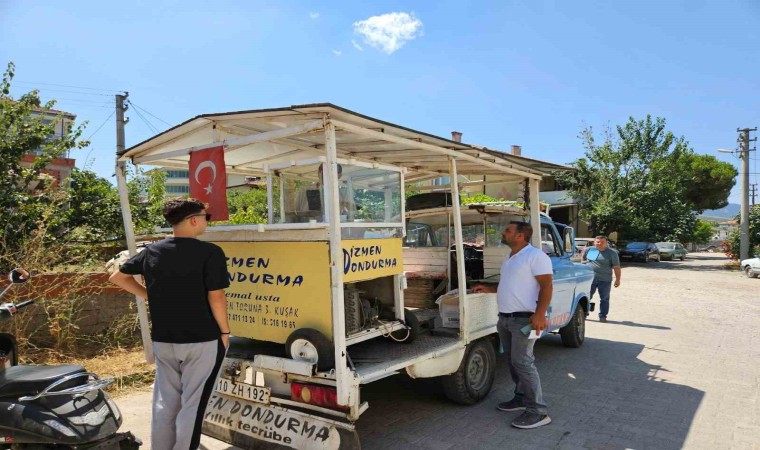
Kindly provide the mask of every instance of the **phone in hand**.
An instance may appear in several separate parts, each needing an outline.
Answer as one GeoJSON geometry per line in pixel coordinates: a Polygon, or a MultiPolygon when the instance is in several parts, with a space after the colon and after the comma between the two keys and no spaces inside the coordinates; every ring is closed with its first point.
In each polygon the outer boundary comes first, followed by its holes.
{"type": "Polygon", "coordinates": [[[542,330],[540,333],[533,329],[531,324],[529,324],[521,328],[521,332],[525,335],[530,339],[537,339],[541,337],[545,334],[546,334],[546,330],[542,330]]]}

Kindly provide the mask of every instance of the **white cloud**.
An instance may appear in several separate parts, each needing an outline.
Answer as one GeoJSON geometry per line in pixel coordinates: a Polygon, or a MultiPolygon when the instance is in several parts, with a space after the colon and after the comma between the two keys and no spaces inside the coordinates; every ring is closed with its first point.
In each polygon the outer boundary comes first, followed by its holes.
{"type": "Polygon", "coordinates": [[[354,32],[362,36],[365,43],[390,55],[415,38],[422,35],[422,22],[414,16],[414,13],[398,13],[394,12],[377,16],[373,16],[367,19],[353,23],[354,32]]]}
{"type": "Polygon", "coordinates": [[[320,17],[320,13],[316,12],[311,12],[309,15],[310,18],[316,20],[314,19],[318,19],[320,17]]]}
{"type": "Polygon", "coordinates": [[[332,50],[333,54],[337,56],[341,56],[342,55],[342,51],[336,50],[332,50]]]}
{"type": "Polygon", "coordinates": [[[363,51],[363,49],[356,41],[352,40],[351,41],[353,47],[360,51],[363,51]]]}

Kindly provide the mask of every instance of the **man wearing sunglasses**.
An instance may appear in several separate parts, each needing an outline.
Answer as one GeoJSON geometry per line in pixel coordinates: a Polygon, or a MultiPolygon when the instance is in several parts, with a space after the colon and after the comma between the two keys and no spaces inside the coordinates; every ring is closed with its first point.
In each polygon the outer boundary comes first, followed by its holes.
{"type": "Polygon", "coordinates": [[[212,215],[207,213],[205,204],[194,198],[173,198],[164,202],[163,215],[173,229],[173,236],[152,244],[126,262],[110,277],[110,281],[131,293],[148,301],[152,325],[151,329],[156,366],[151,433],[151,448],[160,449],[198,448],[203,415],[229,342],[229,329],[225,291],[229,284],[225,253],[216,245],[197,239],[205,230],[212,215]],[[134,275],[143,275],[145,287],[135,280],[134,275]]]}

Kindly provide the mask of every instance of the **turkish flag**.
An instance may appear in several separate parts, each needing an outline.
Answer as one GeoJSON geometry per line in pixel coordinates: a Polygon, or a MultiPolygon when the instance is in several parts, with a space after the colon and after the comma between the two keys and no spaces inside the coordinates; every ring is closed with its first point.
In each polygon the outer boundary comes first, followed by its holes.
{"type": "Polygon", "coordinates": [[[207,212],[212,215],[212,221],[226,221],[229,217],[226,193],[227,181],[223,146],[191,152],[189,166],[189,195],[208,204],[207,212]]]}

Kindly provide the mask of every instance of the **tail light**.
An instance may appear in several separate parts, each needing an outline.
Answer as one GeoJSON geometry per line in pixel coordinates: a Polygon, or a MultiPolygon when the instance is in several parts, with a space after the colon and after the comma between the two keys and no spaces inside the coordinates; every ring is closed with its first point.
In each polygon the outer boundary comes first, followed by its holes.
{"type": "Polygon", "coordinates": [[[295,383],[291,383],[291,400],[318,406],[334,409],[346,410],[350,407],[337,404],[337,388],[329,386],[295,383]]]}

